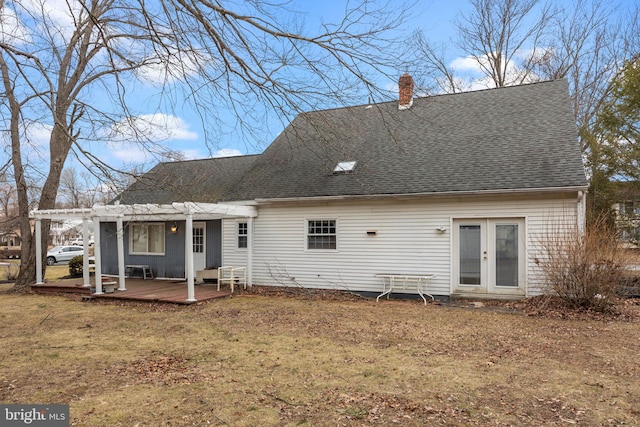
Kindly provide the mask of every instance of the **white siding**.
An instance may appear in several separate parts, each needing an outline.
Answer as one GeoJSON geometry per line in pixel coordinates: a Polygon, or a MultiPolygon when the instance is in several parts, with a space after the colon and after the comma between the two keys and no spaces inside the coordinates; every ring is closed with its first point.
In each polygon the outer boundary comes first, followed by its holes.
{"type": "MultiPolygon", "coordinates": [[[[545,232],[576,220],[577,202],[575,196],[562,198],[558,196],[542,198],[486,197],[442,199],[330,202],[302,205],[261,205],[254,226],[253,283],[263,285],[281,285],[377,292],[381,290],[381,281],[373,276],[377,273],[437,274],[429,285],[430,293],[449,296],[451,287],[452,221],[456,218],[523,218],[526,224],[527,268],[528,295],[539,293],[540,273],[535,260],[540,257],[538,242],[545,232]],[[337,219],[337,250],[306,250],[306,222],[311,219],[337,219]],[[446,233],[437,232],[437,227],[446,227],[446,233]],[[368,235],[366,231],[377,231],[375,236],[368,235]]],[[[237,220],[223,220],[223,265],[247,265],[247,250],[237,248],[237,220]]]]}

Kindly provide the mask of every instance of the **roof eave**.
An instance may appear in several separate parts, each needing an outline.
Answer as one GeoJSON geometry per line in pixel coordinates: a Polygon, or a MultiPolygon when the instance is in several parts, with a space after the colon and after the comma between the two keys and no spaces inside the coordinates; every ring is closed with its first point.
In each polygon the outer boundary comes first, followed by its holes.
{"type": "Polygon", "coordinates": [[[581,186],[551,187],[538,188],[504,189],[461,191],[437,192],[411,193],[381,194],[355,195],[322,196],[298,197],[272,198],[255,198],[256,204],[265,204],[285,202],[308,201],[330,201],[334,200],[371,199],[402,198],[431,197],[449,197],[472,196],[509,195],[526,195],[539,194],[562,193],[585,192],[588,187],[585,185],[581,186]]]}

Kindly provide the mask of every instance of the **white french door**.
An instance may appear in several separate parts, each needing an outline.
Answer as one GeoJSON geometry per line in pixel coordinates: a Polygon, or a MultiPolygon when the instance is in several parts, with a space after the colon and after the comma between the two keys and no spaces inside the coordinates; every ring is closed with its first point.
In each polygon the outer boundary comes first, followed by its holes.
{"type": "Polygon", "coordinates": [[[524,218],[489,218],[487,219],[457,219],[453,221],[454,261],[454,293],[500,294],[509,295],[524,295],[526,278],[525,241],[524,218]]]}
{"type": "Polygon", "coordinates": [[[198,270],[204,270],[206,266],[206,223],[202,222],[193,222],[193,235],[192,239],[193,243],[193,258],[194,276],[198,270]]]}

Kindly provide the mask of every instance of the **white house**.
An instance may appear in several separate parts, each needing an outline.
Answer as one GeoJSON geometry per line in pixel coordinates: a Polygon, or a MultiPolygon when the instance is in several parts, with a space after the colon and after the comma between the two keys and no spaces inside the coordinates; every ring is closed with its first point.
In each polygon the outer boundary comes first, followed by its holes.
{"type": "MultiPolygon", "coordinates": [[[[543,278],[537,261],[544,256],[538,244],[550,230],[584,226],[586,181],[566,82],[561,80],[449,95],[413,98],[411,76],[400,77],[400,101],[301,113],[262,154],[158,164],[119,196],[119,205],[97,206],[83,215],[101,226],[96,235],[102,273],[122,274],[123,264],[148,264],[157,276],[186,278],[192,287],[195,271],[227,265],[247,267],[252,284],[326,288],[379,293],[383,285],[378,274],[434,276],[429,282],[429,294],[446,296],[521,297],[539,294],[543,278]]],[[[33,214],[36,219],[56,214],[48,211],[33,214]]]]}

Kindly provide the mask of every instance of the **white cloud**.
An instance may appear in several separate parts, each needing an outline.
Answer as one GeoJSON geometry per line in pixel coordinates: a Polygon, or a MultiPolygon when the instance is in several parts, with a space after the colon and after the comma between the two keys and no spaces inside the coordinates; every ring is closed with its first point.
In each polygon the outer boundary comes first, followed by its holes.
{"type": "Polygon", "coordinates": [[[191,131],[188,124],[181,118],[171,115],[157,113],[155,114],[142,115],[123,120],[112,126],[107,135],[112,142],[124,142],[145,141],[157,143],[175,140],[197,140],[199,137],[198,133],[191,131]]]}
{"type": "Polygon", "coordinates": [[[50,125],[40,122],[28,122],[25,126],[25,132],[27,139],[31,144],[42,147],[48,147],[50,141],[51,133],[54,128],[50,125]]]}
{"type": "Polygon", "coordinates": [[[150,159],[150,155],[140,147],[132,146],[125,149],[115,150],[111,152],[112,155],[126,164],[141,164],[145,163],[150,159]]]}
{"type": "Polygon", "coordinates": [[[5,7],[0,10],[0,42],[15,46],[30,43],[32,39],[27,28],[20,22],[14,11],[5,6],[5,7]]]}
{"type": "Polygon", "coordinates": [[[215,158],[220,157],[225,157],[242,156],[243,154],[242,152],[236,149],[230,148],[223,148],[216,151],[211,156],[215,158]]]}
{"type": "MultiPolygon", "coordinates": [[[[80,2],[76,2],[65,0],[25,0],[20,3],[23,8],[36,17],[41,16],[46,19],[46,25],[56,29],[51,34],[61,34],[67,41],[75,30],[75,20],[74,16],[77,17],[81,14],[86,15],[86,11],[80,2]]],[[[45,31],[43,29],[35,31],[45,31]]],[[[35,18],[37,20],[42,18],[35,18]]]]}
{"type": "Polygon", "coordinates": [[[462,72],[481,73],[481,69],[480,64],[477,59],[471,56],[465,57],[459,57],[454,59],[449,65],[451,69],[457,72],[462,72]]]}
{"type": "MultiPolygon", "coordinates": [[[[456,79],[458,86],[461,90],[468,91],[495,88],[495,83],[491,77],[486,75],[484,70],[491,69],[489,58],[485,56],[476,58],[472,56],[454,58],[449,65],[452,70],[456,73],[456,79]]],[[[538,76],[533,73],[529,73],[525,76],[524,70],[514,61],[510,61],[507,65],[505,80],[507,85],[536,82],[540,80],[538,76]]],[[[524,50],[513,57],[520,59],[524,59],[532,55],[535,51],[528,50],[524,50]]],[[[535,53],[540,53],[540,50],[535,53]]]]}
{"type": "Polygon", "coordinates": [[[197,150],[189,148],[182,151],[178,148],[169,144],[173,141],[196,141],[199,137],[198,133],[191,131],[188,124],[181,118],[171,115],[156,113],[157,114],[142,115],[120,121],[105,132],[105,137],[109,142],[110,154],[119,160],[127,164],[141,164],[155,162],[169,152],[182,152],[186,159],[199,157],[197,150]]]}
{"type": "Polygon", "coordinates": [[[162,56],[156,52],[156,56],[147,57],[141,60],[146,63],[136,70],[139,77],[146,82],[156,85],[162,85],[173,82],[176,80],[184,80],[191,76],[195,75],[200,71],[202,67],[213,63],[210,56],[196,51],[180,51],[174,48],[168,47],[169,52],[162,51],[162,56]]]}
{"type": "Polygon", "coordinates": [[[203,157],[199,149],[187,149],[180,152],[183,154],[185,160],[188,160],[199,159],[203,157]]]}

